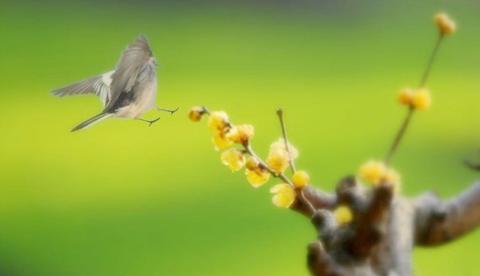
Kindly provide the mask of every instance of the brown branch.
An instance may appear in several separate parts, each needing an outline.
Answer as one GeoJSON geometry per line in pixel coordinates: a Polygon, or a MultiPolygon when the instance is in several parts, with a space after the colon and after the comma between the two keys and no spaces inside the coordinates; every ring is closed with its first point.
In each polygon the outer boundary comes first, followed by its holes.
{"type": "Polygon", "coordinates": [[[466,233],[471,231],[480,225],[480,182],[478,182],[458,196],[449,200],[445,201],[440,200],[437,196],[432,193],[428,193],[420,197],[416,200],[415,213],[415,233],[417,245],[428,246],[440,245],[460,237],[466,233]]]}
{"type": "Polygon", "coordinates": [[[347,274],[342,272],[341,268],[337,265],[333,259],[325,250],[321,242],[317,241],[311,243],[308,247],[307,264],[310,271],[312,275],[317,276],[342,276],[347,274]]]}
{"type": "Polygon", "coordinates": [[[393,186],[386,183],[384,183],[374,189],[372,197],[368,206],[365,211],[365,212],[357,214],[357,218],[354,222],[356,228],[350,246],[350,250],[353,255],[359,258],[366,258],[371,254],[371,250],[381,241],[381,237],[385,235],[386,218],[389,212],[393,196],[393,186]]]}

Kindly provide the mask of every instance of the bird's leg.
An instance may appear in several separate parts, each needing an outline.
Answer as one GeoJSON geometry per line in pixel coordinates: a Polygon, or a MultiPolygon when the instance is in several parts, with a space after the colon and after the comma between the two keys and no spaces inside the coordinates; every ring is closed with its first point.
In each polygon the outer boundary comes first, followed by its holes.
{"type": "Polygon", "coordinates": [[[161,108],[157,106],[157,110],[160,111],[168,112],[172,114],[172,115],[177,111],[179,110],[179,107],[175,108],[177,109],[174,109],[170,110],[172,109],[167,109],[161,108]]]}
{"type": "Polygon", "coordinates": [[[140,118],[136,118],[136,120],[143,121],[143,122],[147,122],[149,125],[150,126],[154,123],[158,121],[160,118],[160,117],[157,118],[152,120],[148,120],[140,118]]]}

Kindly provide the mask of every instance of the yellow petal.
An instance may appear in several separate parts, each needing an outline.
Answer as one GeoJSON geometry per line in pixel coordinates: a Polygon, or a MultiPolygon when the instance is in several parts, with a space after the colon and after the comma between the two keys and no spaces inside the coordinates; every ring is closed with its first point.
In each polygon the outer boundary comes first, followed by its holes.
{"type": "Polygon", "coordinates": [[[213,138],[212,136],[212,141],[215,147],[215,151],[216,149],[217,151],[225,149],[232,145],[232,143],[230,140],[226,139],[224,135],[218,134],[214,134],[213,138]]]}
{"type": "MultiPolygon", "coordinates": [[[[271,152],[278,151],[282,151],[286,152],[285,142],[283,138],[279,138],[278,140],[271,144],[270,149],[271,152]]],[[[297,158],[299,154],[298,151],[292,144],[288,143],[288,151],[290,152],[290,156],[292,159],[293,160],[297,158]]]]}
{"type": "Polygon", "coordinates": [[[240,125],[232,127],[232,128],[227,135],[227,139],[228,139],[235,143],[241,144],[245,144],[253,138],[254,134],[254,128],[252,125],[246,124],[242,124],[244,125],[240,125]]]}
{"type": "Polygon", "coordinates": [[[393,169],[392,168],[388,168],[384,177],[386,182],[392,185],[394,185],[394,192],[398,193],[399,191],[400,193],[401,183],[401,177],[399,173],[393,169]]]}
{"type": "Polygon", "coordinates": [[[296,194],[295,193],[295,192],[291,186],[287,184],[278,184],[273,187],[272,187],[270,191],[275,195],[272,198],[272,203],[276,206],[282,208],[288,208],[294,203],[296,194]]]}
{"type": "Polygon", "coordinates": [[[232,171],[233,172],[239,171],[245,165],[246,159],[241,151],[237,149],[231,149],[224,151],[221,155],[221,159],[223,164],[229,167],[232,171]]]}
{"type": "Polygon", "coordinates": [[[227,113],[223,111],[215,111],[210,114],[208,122],[208,127],[214,131],[223,131],[229,124],[229,119],[227,113]]]}
{"type": "Polygon", "coordinates": [[[359,175],[362,180],[370,184],[377,185],[380,183],[386,172],[386,167],[383,162],[372,160],[371,160],[362,165],[359,171],[359,175]]]}
{"type": "Polygon", "coordinates": [[[270,174],[268,171],[260,169],[251,170],[246,168],[246,172],[245,170],[247,180],[251,185],[252,187],[257,188],[265,184],[270,178],[270,174]]]}
{"type": "Polygon", "coordinates": [[[274,152],[271,152],[267,158],[266,162],[267,162],[268,166],[274,171],[279,174],[284,172],[288,167],[289,165],[289,161],[287,153],[283,151],[278,151],[274,152]]]}

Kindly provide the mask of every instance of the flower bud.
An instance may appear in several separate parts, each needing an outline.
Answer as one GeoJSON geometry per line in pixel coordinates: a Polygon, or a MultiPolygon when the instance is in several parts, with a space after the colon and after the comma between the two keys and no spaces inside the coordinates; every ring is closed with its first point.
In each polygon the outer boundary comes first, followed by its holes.
{"type": "Polygon", "coordinates": [[[203,107],[197,106],[193,106],[189,111],[188,116],[191,121],[196,122],[200,121],[205,113],[207,112],[205,108],[203,107]]]}
{"type": "Polygon", "coordinates": [[[307,172],[303,171],[297,171],[293,174],[292,179],[292,181],[295,187],[301,189],[310,183],[310,178],[307,172]]]}
{"type": "Polygon", "coordinates": [[[414,91],[412,89],[408,88],[405,88],[401,90],[398,96],[398,102],[404,105],[411,106],[413,102],[414,91]]]}
{"type": "Polygon", "coordinates": [[[338,224],[338,225],[342,226],[347,224],[351,222],[353,218],[353,215],[351,210],[348,206],[344,205],[339,205],[334,211],[334,216],[338,224]]]}
{"type": "Polygon", "coordinates": [[[431,105],[432,100],[431,99],[431,95],[429,90],[425,88],[421,88],[416,91],[415,92],[412,99],[412,103],[413,107],[419,110],[424,111],[429,109],[431,105]]]}
{"type": "Polygon", "coordinates": [[[434,18],[434,22],[440,32],[441,33],[447,35],[454,33],[456,30],[456,23],[445,13],[437,13],[434,18]]]}

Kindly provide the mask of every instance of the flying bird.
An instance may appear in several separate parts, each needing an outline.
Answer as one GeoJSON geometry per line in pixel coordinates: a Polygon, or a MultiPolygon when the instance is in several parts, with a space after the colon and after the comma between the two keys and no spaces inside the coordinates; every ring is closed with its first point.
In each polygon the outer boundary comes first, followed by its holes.
{"type": "Polygon", "coordinates": [[[127,118],[139,120],[152,124],[160,119],[160,117],[153,120],[147,120],[140,118],[145,113],[155,108],[160,111],[174,113],[179,109],[171,110],[159,108],[156,104],[157,92],[156,60],[146,38],[141,34],[137,39],[126,48],[122,54],[115,70],[100,74],[64,87],[52,91],[53,94],[60,97],[84,94],[95,94],[101,99],[104,109],[98,114],[81,123],[72,129],[72,132],[86,128],[96,123],[108,118],[113,117],[127,118]]]}

